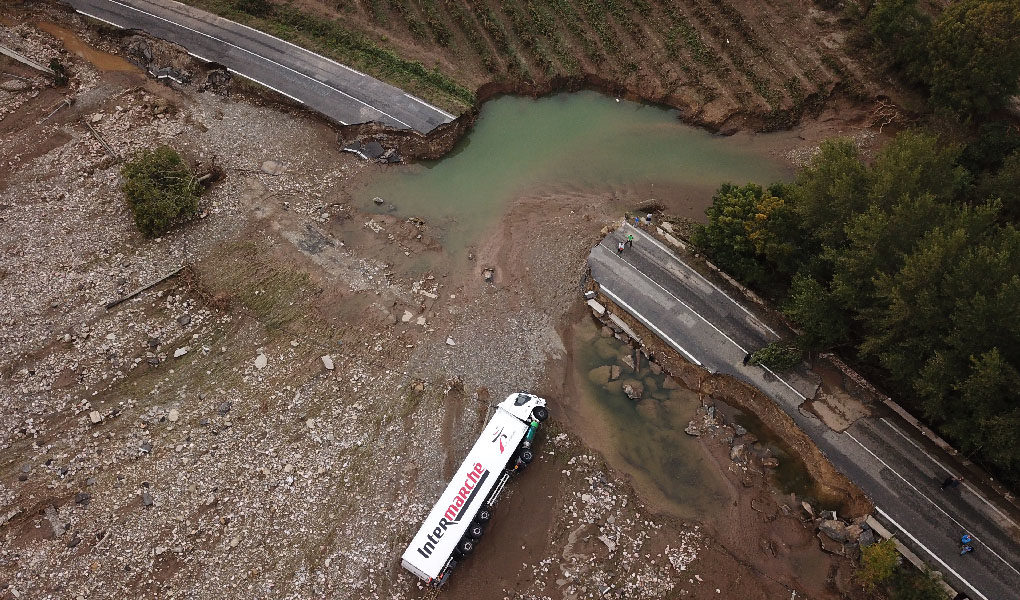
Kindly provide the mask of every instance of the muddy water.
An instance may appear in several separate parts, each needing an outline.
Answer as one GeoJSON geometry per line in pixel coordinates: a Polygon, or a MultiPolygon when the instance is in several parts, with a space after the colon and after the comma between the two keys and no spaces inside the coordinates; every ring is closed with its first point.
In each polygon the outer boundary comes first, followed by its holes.
{"type": "Polygon", "coordinates": [[[39,22],[38,28],[61,40],[69,51],[86,60],[102,71],[133,71],[139,69],[122,57],[99,50],[87,44],[73,32],[51,22],[39,22]]]}
{"type": "Polygon", "coordinates": [[[355,193],[355,200],[364,210],[394,210],[402,216],[420,216],[444,230],[444,245],[454,253],[499,219],[508,200],[525,195],[581,191],[614,195],[623,208],[651,198],[666,204],[672,213],[700,219],[718,185],[725,182],[744,183],[750,181],[764,184],[791,177],[793,171],[782,161],[770,155],[771,137],[745,134],[723,137],[678,122],[676,110],[617,100],[590,91],[535,99],[506,96],[486,103],[472,132],[445,159],[427,164],[395,167],[355,193]],[[388,204],[382,208],[373,206],[372,197],[381,197],[388,204]]]}
{"type": "Polygon", "coordinates": [[[710,456],[697,439],[685,434],[684,430],[699,405],[697,394],[669,381],[663,375],[653,375],[645,362],[636,373],[624,363],[625,356],[632,355],[631,347],[611,337],[602,337],[597,326],[587,318],[573,327],[574,409],[571,416],[586,442],[601,452],[614,468],[630,474],[643,498],[656,508],[686,518],[707,519],[733,503],[734,497],[710,456]],[[621,389],[626,382],[639,382],[644,388],[643,398],[637,402],[630,400],[621,389]],[[620,365],[622,373],[618,380],[609,381],[611,365],[620,365]]]}

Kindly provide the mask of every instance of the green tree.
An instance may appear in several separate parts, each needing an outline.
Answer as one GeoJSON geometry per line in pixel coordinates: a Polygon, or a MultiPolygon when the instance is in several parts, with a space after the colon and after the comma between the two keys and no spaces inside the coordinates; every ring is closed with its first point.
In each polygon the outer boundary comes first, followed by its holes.
{"type": "Polygon", "coordinates": [[[940,584],[941,578],[935,573],[929,570],[919,572],[912,569],[900,568],[896,572],[892,580],[893,600],[948,600],[948,596],[940,584]]]}
{"type": "Polygon", "coordinates": [[[757,216],[763,207],[763,201],[771,206],[769,200],[763,200],[768,193],[759,186],[751,183],[742,187],[731,184],[723,184],[713,197],[712,204],[707,210],[708,224],[696,227],[693,237],[694,244],[705,250],[724,270],[753,285],[767,284],[768,274],[763,262],[764,257],[758,250],[772,243],[763,231],[757,216]]]}
{"type": "Polygon", "coordinates": [[[1020,148],[1007,156],[996,173],[985,175],[978,187],[979,198],[1000,200],[1002,204],[1002,215],[1005,221],[1016,223],[1020,223],[1020,148]]]}
{"type": "Polygon", "coordinates": [[[947,143],[936,135],[922,130],[908,130],[900,133],[881,150],[868,172],[869,203],[885,209],[907,196],[917,196],[928,194],[939,200],[952,200],[959,197],[967,188],[971,177],[968,171],[958,164],[962,150],[959,145],[947,143]]]}
{"type": "Polygon", "coordinates": [[[866,588],[872,590],[892,577],[900,560],[899,554],[892,539],[888,539],[862,548],[861,554],[861,566],[857,573],[857,577],[866,588]]]}
{"type": "Polygon", "coordinates": [[[930,18],[918,9],[916,0],[878,0],[867,13],[865,24],[874,39],[891,54],[897,66],[904,70],[908,77],[916,81],[919,77],[923,66],[927,61],[925,44],[931,25],[930,18]]]}
{"type": "Polygon", "coordinates": [[[797,347],[788,343],[780,342],[773,342],[752,353],[750,362],[753,364],[760,364],[776,371],[787,371],[800,364],[803,359],[803,352],[797,347]]]}
{"type": "Polygon", "coordinates": [[[192,215],[197,209],[200,186],[178,153],[168,146],[160,146],[152,150],[143,150],[122,167],[121,173],[124,179],[123,190],[133,212],[136,224],[141,232],[147,236],[154,237],[164,234],[177,219],[192,215]]]}
{"type": "MultiPolygon", "coordinates": [[[[842,246],[846,238],[844,228],[851,216],[865,210],[868,205],[868,185],[867,170],[854,143],[850,139],[839,138],[822,142],[820,151],[807,168],[801,170],[791,190],[792,205],[800,220],[800,225],[817,243],[817,247],[825,246],[834,247],[842,246]]],[[[809,246],[805,251],[812,251],[809,246]]]]}
{"type": "Polygon", "coordinates": [[[949,4],[933,25],[927,46],[928,60],[924,77],[930,91],[930,101],[936,108],[944,108],[963,115],[982,115],[1002,106],[1009,97],[1017,93],[1020,76],[1020,0],[961,0],[949,4]]]}
{"type": "Polygon", "coordinates": [[[809,276],[800,273],[793,277],[790,294],[783,311],[800,326],[804,333],[798,340],[798,345],[808,351],[828,349],[846,343],[849,337],[849,316],[833,294],[819,281],[809,276]]]}

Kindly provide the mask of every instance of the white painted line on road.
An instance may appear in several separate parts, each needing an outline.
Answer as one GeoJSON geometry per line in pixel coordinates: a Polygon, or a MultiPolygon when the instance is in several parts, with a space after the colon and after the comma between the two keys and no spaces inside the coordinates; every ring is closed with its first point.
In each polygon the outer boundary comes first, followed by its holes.
{"type": "Polygon", "coordinates": [[[404,96],[438,112],[452,120],[456,118],[454,115],[450,114],[435,106],[415,96],[408,93],[404,92],[404,96]]]}
{"type": "MultiPolygon", "coordinates": [[[[871,450],[858,440],[847,429],[844,433],[882,464],[887,469],[898,477],[908,486],[959,527],[962,531],[969,531],[966,527],[930,498],[911,483],[871,450]]],[[[1008,562],[986,543],[983,543],[983,548],[990,552],[1008,567],[1019,574],[1020,572],[1008,562]]],[[[977,535],[971,532],[971,536],[976,540],[980,541],[977,535]]]]}
{"type": "Polygon", "coordinates": [[[124,28],[124,27],[106,19],[102,18],[81,10],[76,9],[78,13],[105,23],[118,28],[124,28]]]}
{"type": "MultiPolygon", "coordinates": [[[[343,91],[313,77],[251,51],[206,33],[194,29],[154,14],[115,0],[107,0],[110,2],[138,12],[224,44],[283,68],[322,86],[326,87],[391,119],[410,129],[415,129],[408,124],[378,108],[343,91]]],[[[237,71],[231,71],[257,82],[257,80],[237,71]]],[[[283,94],[288,97],[294,99],[290,94],[283,94]]],[[[278,91],[270,86],[265,86],[278,91]]],[[[258,82],[262,85],[266,84],[258,82]]]]}
{"type": "Polygon", "coordinates": [[[600,290],[610,296],[614,301],[641,321],[647,326],[654,331],[675,348],[686,356],[698,366],[703,366],[701,362],[652,323],[614,293],[604,286],[600,286],[600,290]]]}
{"type": "Polygon", "coordinates": [[[728,299],[761,326],[777,337],[782,337],[762,321],[748,309],[706,278],[700,273],[677,256],[673,251],[666,247],[653,237],[642,230],[633,226],[628,223],[624,223],[631,229],[636,231],[669,255],[689,269],[693,274],[709,285],[728,299]]]}
{"type": "MultiPolygon", "coordinates": [[[[711,327],[718,333],[735,346],[742,352],[746,354],[746,350],[707,319],[701,315],[685,302],[676,296],[660,284],[644,273],[620,254],[620,259],[629,266],[636,272],[657,287],[711,327]]],[[[613,251],[600,242],[599,246],[605,249],[611,253],[613,251]]]]}
{"type": "MultiPolygon", "coordinates": [[[[932,456],[890,422],[884,417],[879,419],[891,428],[895,432],[950,475],[955,475],[952,471],[932,456]]],[[[1002,518],[1015,527],[1020,527],[1015,521],[1005,514],[968,484],[964,483],[964,486],[1002,518]]]]}
{"type": "Polygon", "coordinates": [[[305,104],[304,101],[281,90],[252,77],[228,67],[227,70],[230,72],[246,78],[254,82],[267,88],[291,99],[301,104],[305,104]]]}
{"type": "Polygon", "coordinates": [[[876,505],[876,510],[886,519],[911,539],[917,545],[923,549],[931,556],[942,565],[943,568],[950,572],[966,585],[978,596],[984,600],[990,600],[969,582],[947,564],[933,552],[923,544],[907,530],[901,526],[884,511],[876,505]]]}
{"type": "MultiPolygon", "coordinates": [[[[634,265],[621,256],[621,260],[633,269],[639,274],[655,285],[711,327],[746,355],[747,351],[743,347],[732,339],[706,318],[696,311],[685,302],[676,296],[660,284],[641,271],[634,265]]],[[[765,370],[787,387],[803,401],[808,400],[805,396],[790,384],[765,365],[759,365],[765,370]]],[[[601,242],[598,245],[611,253],[613,251],[601,242]]]]}

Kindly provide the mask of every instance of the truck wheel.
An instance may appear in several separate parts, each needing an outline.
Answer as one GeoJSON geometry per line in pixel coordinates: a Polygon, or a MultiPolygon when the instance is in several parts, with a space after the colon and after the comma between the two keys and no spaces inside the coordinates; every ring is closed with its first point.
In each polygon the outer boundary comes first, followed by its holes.
{"type": "Polygon", "coordinates": [[[534,457],[532,450],[525,448],[519,454],[519,458],[521,462],[525,464],[529,464],[533,461],[534,457]]]}
{"type": "Polygon", "coordinates": [[[476,514],[476,520],[480,523],[484,524],[488,522],[491,518],[491,511],[487,508],[483,508],[476,514]]]}
{"type": "Polygon", "coordinates": [[[484,532],[484,526],[481,524],[476,522],[472,522],[466,532],[467,537],[473,540],[476,540],[481,538],[484,532]]]}
{"type": "Polygon", "coordinates": [[[548,418],[549,414],[548,409],[542,406],[538,406],[533,409],[532,414],[536,420],[540,422],[544,421],[548,418]]]}
{"type": "Polygon", "coordinates": [[[459,551],[462,556],[466,556],[470,554],[473,550],[475,545],[474,541],[470,539],[463,539],[457,544],[456,550],[459,551]]]}

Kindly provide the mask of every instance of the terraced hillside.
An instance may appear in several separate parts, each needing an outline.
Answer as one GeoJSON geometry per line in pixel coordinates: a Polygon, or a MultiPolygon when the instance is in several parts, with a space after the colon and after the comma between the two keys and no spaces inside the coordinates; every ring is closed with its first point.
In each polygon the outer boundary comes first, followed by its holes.
{"type": "Polygon", "coordinates": [[[464,109],[473,102],[475,90],[484,95],[501,91],[538,92],[578,82],[672,105],[684,111],[690,120],[716,127],[768,129],[786,126],[840,90],[859,100],[874,94],[871,77],[846,46],[848,34],[835,13],[820,10],[813,2],[793,0],[487,0],[187,0],[195,4],[312,47],[404,87],[450,109],[464,109]]]}

